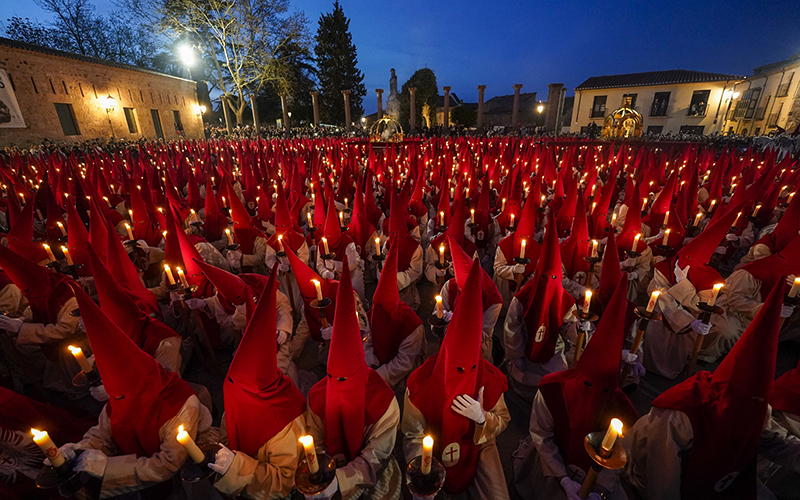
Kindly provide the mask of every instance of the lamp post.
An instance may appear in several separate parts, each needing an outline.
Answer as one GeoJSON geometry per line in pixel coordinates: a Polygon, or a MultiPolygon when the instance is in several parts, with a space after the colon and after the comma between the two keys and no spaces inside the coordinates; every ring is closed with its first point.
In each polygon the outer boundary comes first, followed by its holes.
{"type": "Polygon", "coordinates": [[[191,81],[192,77],[191,72],[191,68],[195,63],[195,55],[194,51],[190,45],[185,44],[178,47],[178,54],[181,60],[182,64],[186,67],[188,73],[188,77],[191,81]]]}
{"type": "Polygon", "coordinates": [[[105,109],[111,130],[112,138],[116,138],[115,137],[113,126],[110,116],[110,112],[114,111],[116,100],[109,94],[104,100],[105,109]]]}

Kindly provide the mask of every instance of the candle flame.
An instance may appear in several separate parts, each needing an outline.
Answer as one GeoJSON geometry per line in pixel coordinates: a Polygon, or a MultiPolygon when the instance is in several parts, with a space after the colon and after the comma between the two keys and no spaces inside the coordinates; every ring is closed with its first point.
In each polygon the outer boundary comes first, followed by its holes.
{"type": "Polygon", "coordinates": [[[724,283],[718,283],[713,285],[714,290],[717,291],[724,287],[724,283]]]}
{"type": "Polygon", "coordinates": [[[660,291],[656,290],[652,292],[652,296],[656,298],[660,296],[660,291]]]}
{"type": "Polygon", "coordinates": [[[313,437],[309,435],[304,435],[299,438],[300,443],[305,447],[306,446],[311,446],[313,443],[313,437]]]}
{"type": "Polygon", "coordinates": [[[68,348],[72,354],[77,356],[78,355],[82,353],[82,349],[79,347],[75,347],[71,345],[67,347],[68,348]]]}
{"type": "Polygon", "coordinates": [[[184,425],[181,424],[178,429],[178,434],[177,436],[179,440],[181,438],[188,434],[185,430],[184,425]]]}
{"type": "Polygon", "coordinates": [[[611,425],[615,432],[621,436],[622,436],[623,424],[619,419],[615,418],[611,420],[611,425]]]}
{"type": "Polygon", "coordinates": [[[39,440],[43,439],[47,437],[47,433],[46,431],[42,431],[32,428],[31,427],[31,432],[34,436],[34,440],[39,440]]]}
{"type": "Polygon", "coordinates": [[[425,436],[423,439],[423,446],[427,448],[432,448],[433,446],[433,438],[430,436],[425,436]]]}
{"type": "MultiPolygon", "coordinates": [[[[435,298],[437,304],[442,302],[443,299],[442,296],[438,295],[435,298]]],[[[798,279],[800,279],[799,277],[798,279]]]]}

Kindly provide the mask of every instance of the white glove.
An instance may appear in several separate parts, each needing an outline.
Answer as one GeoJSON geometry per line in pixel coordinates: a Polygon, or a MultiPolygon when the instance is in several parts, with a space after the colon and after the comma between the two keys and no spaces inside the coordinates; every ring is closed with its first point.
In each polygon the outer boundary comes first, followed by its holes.
{"type": "Polygon", "coordinates": [[[690,265],[688,265],[683,269],[680,268],[677,261],[674,268],[674,272],[676,284],[681,282],[687,278],[690,267],[690,265]]]}
{"type": "Polygon", "coordinates": [[[85,472],[95,477],[99,478],[103,477],[106,469],[108,458],[104,453],[99,450],[93,449],[89,449],[83,451],[78,457],[73,470],[77,472],[85,472]]]}
{"type": "Polygon", "coordinates": [[[485,412],[482,407],[484,387],[481,387],[478,394],[478,401],[466,394],[457,396],[452,402],[451,409],[457,413],[475,422],[479,425],[483,425],[485,421],[485,412]]]}
{"type": "Polygon", "coordinates": [[[12,318],[5,316],[0,315],[0,329],[15,333],[19,332],[23,323],[21,319],[16,318],[12,318]]]}
{"type": "Polygon", "coordinates": [[[104,385],[99,385],[101,386],[93,387],[89,388],[90,395],[99,402],[105,402],[109,400],[109,396],[104,387],[104,385]]]}
{"type": "Polygon", "coordinates": [[[723,255],[727,253],[727,248],[723,246],[720,246],[715,249],[714,253],[717,254],[723,255]]]}
{"type": "Polygon", "coordinates": [[[277,342],[278,346],[282,345],[283,344],[289,339],[289,333],[283,330],[277,330],[277,342]]]}
{"type": "Polygon", "coordinates": [[[639,278],[638,272],[634,271],[631,271],[627,273],[627,278],[630,282],[639,278]]]}
{"type": "Polygon", "coordinates": [[[739,238],[736,234],[732,233],[728,233],[727,235],[726,233],[725,240],[727,241],[734,242],[739,240],[739,238]]]}
{"type": "Polygon", "coordinates": [[[447,272],[447,269],[439,269],[437,266],[436,271],[436,276],[441,277],[442,277],[446,276],[447,272]]]}
{"type": "Polygon", "coordinates": [[[513,267],[513,272],[516,274],[522,274],[525,272],[525,268],[526,266],[522,264],[515,264],[513,267]]]}
{"type": "Polygon", "coordinates": [[[186,305],[192,310],[200,310],[206,307],[206,303],[204,299],[195,298],[191,298],[185,301],[186,305]]]}
{"type": "Polygon", "coordinates": [[[221,448],[216,452],[215,461],[208,464],[208,467],[221,475],[226,474],[233,462],[235,455],[235,453],[225,446],[220,444],[221,448]]]}
{"type": "Polygon", "coordinates": [[[321,277],[325,279],[333,279],[335,278],[335,274],[331,271],[326,269],[327,270],[324,270],[321,277]]]}
{"type": "Polygon", "coordinates": [[[594,326],[591,321],[583,321],[581,322],[580,323],[580,329],[585,332],[589,333],[595,330],[594,326]]]}
{"type": "Polygon", "coordinates": [[[327,500],[332,498],[336,493],[339,490],[338,477],[334,475],[334,478],[330,485],[324,490],[318,494],[314,495],[304,495],[306,500],[327,500]]]}
{"type": "Polygon", "coordinates": [[[442,318],[444,321],[449,323],[451,319],[453,314],[452,311],[445,311],[447,310],[443,311],[442,318]]]}
{"type": "Polygon", "coordinates": [[[794,306],[783,304],[781,308],[780,317],[783,318],[788,318],[793,314],[794,310],[794,306]]]}
{"type": "Polygon", "coordinates": [[[323,339],[324,340],[331,340],[333,327],[331,326],[327,326],[329,327],[321,328],[320,332],[323,339]]]}
{"type": "Polygon", "coordinates": [[[281,261],[279,265],[279,269],[280,271],[285,273],[290,271],[291,267],[288,261],[287,262],[281,261]]]}
{"type": "Polygon", "coordinates": [[[567,500],[583,500],[577,495],[581,487],[581,484],[576,482],[565,476],[560,481],[561,486],[564,491],[566,495],[567,500]]]}
{"type": "Polygon", "coordinates": [[[711,324],[705,323],[698,319],[691,322],[691,329],[696,333],[700,335],[706,335],[710,332],[711,324]]]}
{"type": "Polygon", "coordinates": [[[642,364],[639,360],[640,356],[639,354],[633,354],[628,350],[626,349],[622,351],[622,361],[630,365],[630,374],[636,377],[642,378],[645,375],[646,371],[642,364]]]}
{"type": "MultiPolygon", "coordinates": [[[[64,457],[68,462],[74,459],[76,455],[75,450],[80,449],[79,444],[75,443],[68,443],[57,449],[64,457]]],[[[49,459],[46,457],[43,461],[44,465],[50,466],[52,465],[49,459]]]]}
{"type": "Polygon", "coordinates": [[[620,262],[621,269],[622,268],[630,268],[635,267],[636,263],[636,260],[632,258],[626,258],[626,259],[620,262]]]}
{"type": "Polygon", "coordinates": [[[147,253],[149,253],[150,249],[149,245],[143,240],[142,241],[141,239],[136,241],[136,247],[142,250],[147,253]]]}
{"type": "Polygon", "coordinates": [[[309,246],[309,252],[311,252],[312,253],[317,251],[317,247],[316,245],[313,245],[309,246]]]}
{"type": "Polygon", "coordinates": [[[242,252],[238,250],[232,250],[227,252],[226,258],[229,264],[232,269],[241,269],[242,252]]]}
{"type": "Polygon", "coordinates": [[[659,231],[654,237],[648,238],[648,240],[653,241],[662,240],[665,234],[665,233],[663,229],[660,229],[659,231]]]}

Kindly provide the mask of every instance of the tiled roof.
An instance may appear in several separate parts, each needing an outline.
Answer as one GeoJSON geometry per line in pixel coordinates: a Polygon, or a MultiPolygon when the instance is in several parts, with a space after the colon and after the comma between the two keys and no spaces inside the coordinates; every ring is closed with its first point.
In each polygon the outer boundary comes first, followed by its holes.
{"type": "Polygon", "coordinates": [[[4,46],[46,54],[55,56],[68,58],[85,62],[97,64],[159,76],[179,79],[181,80],[192,81],[183,78],[140,67],[92,57],[54,49],[47,47],[31,44],[6,38],[0,37],[0,47],[4,46]]]}
{"type": "Polygon", "coordinates": [[[584,90],[608,88],[630,87],[676,84],[736,80],[740,80],[745,77],[737,75],[724,74],[696,71],[678,69],[671,70],[591,77],[578,86],[574,90],[584,90]]]}

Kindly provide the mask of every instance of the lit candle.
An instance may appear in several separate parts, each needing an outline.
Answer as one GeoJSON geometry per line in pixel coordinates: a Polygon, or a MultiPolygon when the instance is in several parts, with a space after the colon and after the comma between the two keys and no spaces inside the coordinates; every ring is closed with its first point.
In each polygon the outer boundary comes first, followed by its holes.
{"type": "Polygon", "coordinates": [[[712,295],[708,303],[709,306],[714,306],[718,296],[721,289],[724,285],[724,283],[718,283],[714,285],[713,286],[712,295]]]}
{"type": "Polygon", "coordinates": [[[56,222],[56,223],[59,228],[61,232],[62,236],[66,236],[67,234],[65,229],[63,225],[60,221],[56,222]]]}
{"type": "Polygon", "coordinates": [[[380,257],[381,255],[381,253],[380,238],[378,237],[375,238],[375,243],[376,255],[380,257]]]}
{"type": "Polygon", "coordinates": [[[475,211],[476,210],[472,209],[471,210],[470,222],[473,224],[475,223],[475,211]]]}
{"type": "Polygon", "coordinates": [[[716,204],[716,200],[712,200],[710,203],[709,208],[709,212],[713,212],[715,204],[716,204]]]}
{"type": "Polygon", "coordinates": [[[501,212],[505,210],[506,200],[506,198],[503,198],[502,201],[501,208],[501,212]]]}
{"type": "Polygon", "coordinates": [[[19,195],[21,199],[21,204],[24,205],[26,204],[24,195],[23,193],[19,193],[19,195]]]}
{"type": "Polygon", "coordinates": [[[226,228],[225,231],[226,236],[228,241],[228,245],[233,245],[234,243],[233,235],[230,229],[226,228]]]}
{"type": "Polygon", "coordinates": [[[305,452],[307,465],[310,473],[313,474],[317,473],[319,471],[319,467],[316,453],[314,443],[313,437],[309,435],[304,435],[299,438],[300,443],[302,444],[305,452]]]}
{"type": "Polygon", "coordinates": [[[442,266],[444,265],[444,264],[445,258],[444,260],[445,247],[444,245],[440,245],[439,250],[439,261],[442,266]]]}
{"type": "Polygon", "coordinates": [[[615,226],[617,215],[618,214],[614,213],[612,215],[611,221],[611,225],[612,227],[615,226]]]}
{"type": "Polygon", "coordinates": [[[609,455],[612,450],[618,436],[622,434],[623,423],[618,419],[615,418],[611,420],[607,433],[605,435],[601,445],[601,454],[604,452],[609,455]]]}
{"type": "Polygon", "coordinates": [[[546,196],[544,195],[542,195],[540,201],[540,208],[543,208],[545,204],[546,200],[546,196]]]}
{"type": "Polygon", "coordinates": [[[756,217],[758,213],[762,206],[761,204],[757,204],[753,212],[752,217],[756,217]]]}
{"type": "Polygon", "coordinates": [[[102,197],[107,204],[107,205],[110,209],[112,205],[111,204],[108,198],[104,196],[102,197]]]}
{"type": "Polygon", "coordinates": [[[736,225],[741,215],[741,212],[738,212],[736,217],[732,225],[732,227],[737,227],[736,225]]]}
{"type": "Polygon", "coordinates": [[[444,211],[440,211],[440,226],[444,226],[445,224],[445,213],[444,211]]]}
{"type": "Polygon", "coordinates": [[[514,224],[515,215],[513,214],[514,213],[510,214],[510,227],[515,227],[514,224]]]}
{"type": "Polygon", "coordinates": [[[525,258],[526,248],[526,241],[527,240],[523,239],[521,241],[520,258],[521,260],[525,258]]]}
{"type": "Polygon", "coordinates": [[[435,297],[436,303],[436,312],[437,318],[441,319],[443,315],[443,309],[442,298],[439,294],[435,297]]]}
{"type": "Polygon", "coordinates": [[[703,216],[702,212],[700,212],[696,215],[693,226],[698,226],[703,217],[703,216]]]}
{"type": "Polygon", "coordinates": [[[592,296],[592,291],[590,290],[586,290],[585,295],[585,299],[583,305],[582,311],[584,314],[588,314],[589,312],[590,305],[592,296]]]}
{"type": "Polygon", "coordinates": [[[85,373],[89,373],[92,371],[92,367],[83,353],[81,348],[70,345],[68,348],[80,366],[82,371],[85,373]]]}
{"type": "Polygon", "coordinates": [[[169,285],[175,285],[176,283],[172,272],[170,268],[170,266],[165,264],[164,269],[169,285]]]}
{"type": "Polygon", "coordinates": [[[323,246],[325,254],[326,255],[330,255],[330,252],[328,244],[327,239],[326,237],[322,237],[321,239],[323,246]]]}
{"type": "Polygon", "coordinates": [[[666,226],[668,225],[669,218],[669,214],[670,212],[668,209],[665,213],[665,216],[663,221],[663,225],[666,226]]]}
{"type": "Polygon", "coordinates": [[[432,466],[433,446],[433,440],[431,436],[425,436],[423,440],[423,450],[422,452],[420,468],[423,475],[429,475],[431,471],[432,466]]]}
{"type": "Polygon", "coordinates": [[[635,236],[632,247],[632,252],[636,252],[640,238],[641,238],[641,234],[637,233],[635,236]]]}
{"type": "Polygon", "coordinates": [[[133,233],[132,235],[132,230],[130,224],[126,223],[125,222],[126,233],[127,231],[128,238],[130,241],[134,240],[133,233]]]}
{"type": "Polygon", "coordinates": [[[309,211],[308,210],[306,215],[307,217],[307,225],[310,227],[312,224],[311,212],[309,211]]]}
{"type": "Polygon", "coordinates": [[[643,202],[642,206],[641,211],[645,211],[647,207],[648,201],[648,199],[647,198],[643,198],[643,202]]]}
{"type": "Polygon", "coordinates": [[[311,280],[315,287],[317,298],[317,300],[321,302],[323,300],[323,296],[321,288],[321,284],[319,280],[313,279],[311,280]]]}
{"type": "Polygon", "coordinates": [[[55,262],[57,260],[54,255],[49,245],[45,243],[44,242],[43,247],[47,254],[51,262],[55,262]]]}
{"type": "Polygon", "coordinates": [[[185,430],[183,425],[180,425],[178,429],[177,440],[184,448],[195,463],[201,463],[205,460],[205,455],[196,444],[189,434],[185,430]]]}
{"type": "Polygon", "coordinates": [[[654,290],[651,294],[646,310],[647,313],[651,313],[653,310],[657,302],[660,292],[659,290],[654,290]]]}
{"type": "Polygon", "coordinates": [[[664,233],[663,241],[662,242],[663,246],[668,246],[668,242],[670,231],[670,229],[666,229],[664,233]]]}
{"type": "Polygon", "coordinates": [[[798,293],[799,290],[800,292],[800,277],[796,277],[791,288],[789,293],[789,297],[792,298],[796,297],[798,293]]]}
{"type": "Polygon", "coordinates": [[[277,240],[279,247],[279,251],[281,252],[285,252],[285,250],[282,241],[282,235],[278,235],[277,240]]]}
{"type": "Polygon", "coordinates": [[[223,197],[222,195],[221,200],[222,198],[223,208],[227,208],[226,199],[224,195],[223,197]]]}
{"type": "Polygon", "coordinates": [[[344,226],[344,214],[341,210],[339,213],[340,226],[344,226]]]}
{"type": "Polygon", "coordinates": [[[63,254],[67,262],[68,266],[73,266],[74,264],[73,260],[71,256],[67,247],[62,245],[61,248],[63,254]]]}
{"type": "Polygon", "coordinates": [[[187,278],[186,277],[184,272],[180,267],[176,267],[176,272],[177,270],[178,277],[182,285],[185,289],[189,289],[190,285],[187,278]]]}
{"type": "Polygon", "coordinates": [[[46,431],[41,431],[32,428],[30,432],[34,435],[33,440],[40,448],[45,455],[50,461],[53,467],[61,467],[66,461],[65,457],[63,456],[46,431]]]}
{"type": "Polygon", "coordinates": [[[592,245],[591,258],[598,258],[598,241],[593,239],[592,241],[592,245]]]}

